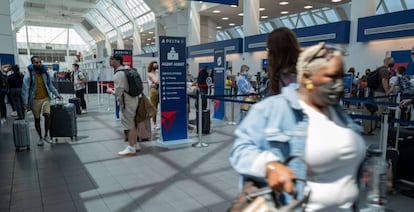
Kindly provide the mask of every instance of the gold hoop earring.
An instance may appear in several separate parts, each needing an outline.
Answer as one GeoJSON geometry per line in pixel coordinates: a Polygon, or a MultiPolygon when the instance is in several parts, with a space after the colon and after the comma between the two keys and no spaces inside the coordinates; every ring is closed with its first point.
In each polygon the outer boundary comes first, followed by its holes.
{"type": "Polygon", "coordinates": [[[314,86],[313,83],[309,82],[305,83],[305,88],[308,90],[312,90],[314,86]]]}

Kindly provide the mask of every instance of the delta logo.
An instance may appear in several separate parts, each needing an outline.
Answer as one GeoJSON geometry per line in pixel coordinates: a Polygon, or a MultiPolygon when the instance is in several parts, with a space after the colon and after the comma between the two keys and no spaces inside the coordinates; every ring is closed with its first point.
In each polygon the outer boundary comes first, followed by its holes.
{"type": "Polygon", "coordinates": [[[213,101],[214,105],[214,110],[216,113],[219,109],[220,105],[220,100],[215,100],[213,101]]]}
{"type": "Polygon", "coordinates": [[[161,122],[164,129],[166,129],[167,132],[170,131],[174,123],[177,111],[165,111],[161,113],[161,122]]]}

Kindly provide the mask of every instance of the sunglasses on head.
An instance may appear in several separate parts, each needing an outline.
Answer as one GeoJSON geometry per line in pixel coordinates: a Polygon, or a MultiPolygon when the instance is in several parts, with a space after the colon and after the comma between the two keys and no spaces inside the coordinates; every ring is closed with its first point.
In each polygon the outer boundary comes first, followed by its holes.
{"type": "Polygon", "coordinates": [[[336,46],[328,44],[321,44],[319,50],[315,52],[313,56],[308,59],[307,64],[309,64],[314,60],[322,58],[329,59],[333,56],[334,52],[339,52],[342,56],[344,52],[344,50],[336,46]]]}

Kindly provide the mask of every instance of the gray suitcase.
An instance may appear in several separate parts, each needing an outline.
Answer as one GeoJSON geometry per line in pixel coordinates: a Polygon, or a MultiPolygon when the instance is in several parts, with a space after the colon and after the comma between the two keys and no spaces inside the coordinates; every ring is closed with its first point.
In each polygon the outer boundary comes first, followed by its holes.
{"type": "Polygon", "coordinates": [[[57,137],[70,137],[72,141],[74,139],[73,138],[77,139],[77,131],[76,112],[75,105],[72,103],[65,103],[61,104],[55,104],[51,105],[51,115],[50,113],[51,118],[50,135],[51,139],[56,138],[55,140],[57,141],[57,137]]]}
{"type": "Polygon", "coordinates": [[[28,121],[23,119],[24,120],[14,120],[13,123],[13,138],[16,150],[17,151],[19,151],[21,148],[26,147],[27,150],[30,150],[30,132],[29,125],[28,121]]]}

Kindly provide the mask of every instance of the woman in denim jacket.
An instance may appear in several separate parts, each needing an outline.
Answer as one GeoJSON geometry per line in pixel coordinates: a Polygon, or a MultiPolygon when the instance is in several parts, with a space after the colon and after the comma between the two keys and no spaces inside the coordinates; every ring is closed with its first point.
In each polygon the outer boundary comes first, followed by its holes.
{"type": "MultiPolygon", "coordinates": [[[[280,95],[272,96],[254,105],[244,120],[235,131],[236,138],[235,143],[231,151],[230,162],[237,172],[241,174],[243,180],[252,179],[260,186],[270,185],[277,193],[283,192],[292,193],[294,189],[292,179],[297,178],[307,179],[307,185],[311,190],[310,198],[306,207],[306,211],[350,211],[358,196],[357,179],[358,168],[365,155],[365,144],[358,131],[359,127],[345,114],[338,104],[343,90],[343,63],[340,52],[322,43],[321,44],[310,47],[300,54],[297,64],[297,84],[291,84],[283,89],[280,95]],[[289,156],[299,156],[305,161],[307,165],[301,160],[293,160],[287,167],[281,163],[289,156]]],[[[303,193],[303,185],[299,185],[297,188],[300,198],[303,193]]],[[[287,195],[283,195],[284,202],[288,203],[292,199],[287,195]]]]}

